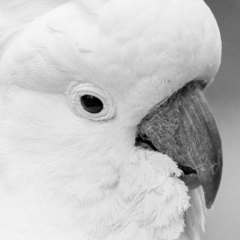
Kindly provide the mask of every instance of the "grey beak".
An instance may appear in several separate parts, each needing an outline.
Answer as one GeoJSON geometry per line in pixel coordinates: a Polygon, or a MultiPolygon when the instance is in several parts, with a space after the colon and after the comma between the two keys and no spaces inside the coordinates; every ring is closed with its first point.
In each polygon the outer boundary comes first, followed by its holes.
{"type": "Polygon", "coordinates": [[[200,82],[191,82],[173,95],[162,104],[155,106],[152,110],[141,122],[138,127],[138,133],[142,140],[151,144],[152,148],[171,157],[185,173],[181,178],[191,190],[197,187],[201,184],[204,192],[206,207],[211,208],[216,197],[220,184],[222,172],[222,155],[221,140],[213,114],[211,109],[203,94],[200,82]]]}

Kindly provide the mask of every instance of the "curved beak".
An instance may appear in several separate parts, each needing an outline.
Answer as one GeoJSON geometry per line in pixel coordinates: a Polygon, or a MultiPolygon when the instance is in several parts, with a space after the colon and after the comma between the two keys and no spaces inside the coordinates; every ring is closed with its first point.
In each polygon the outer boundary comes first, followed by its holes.
{"type": "Polygon", "coordinates": [[[150,143],[152,148],[171,157],[178,165],[183,172],[182,176],[180,177],[191,190],[197,187],[201,184],[204,192],[206,207],[211,208],[216,197],[220,184],[222,172],[222,155],[221,140],[213,114],[211,109],[202,92],[202,88],[200,82],[191,82],[167,99],[163,104],[159,104],[153,108],[151,112],[144,118],[138,126],[138,134],[143,141],[150,143]]]}

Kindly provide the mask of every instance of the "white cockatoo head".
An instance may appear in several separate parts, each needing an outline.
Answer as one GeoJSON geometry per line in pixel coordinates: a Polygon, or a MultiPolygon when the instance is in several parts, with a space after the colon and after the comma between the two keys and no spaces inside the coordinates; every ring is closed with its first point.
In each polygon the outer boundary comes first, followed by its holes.
{"type": "Polygon", "coordinates": [[[0,104],[0,130],[1,208],[0,226],[5,226],[0,232],[0,238],[17,240],[21,237],[32,240],[34,236],[48,240],[59,239],[130,240],[198,240],[199,229],[202,225],[204,204],[201,200],[200,185],[202,185],[207,207],[211,207],[219,186],[221,175],[221,141],[212,115],[201,91],[212,82],[219,68],[221,57],[221,39],[216,21],[210,10],[202,0],[112,0],[44,1],[18,1],[2,4],[3,23],[0,27],[1,39],[0,85],[1,89],[0,104]]]}

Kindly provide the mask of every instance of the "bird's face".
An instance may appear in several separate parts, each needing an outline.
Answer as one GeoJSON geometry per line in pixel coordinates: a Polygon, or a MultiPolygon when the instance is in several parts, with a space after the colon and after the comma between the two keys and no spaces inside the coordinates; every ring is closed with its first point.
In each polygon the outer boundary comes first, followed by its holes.
{"type": "Polygon", "coordinates": [[[5,69],[3,73],[4,84],[1,104],[2,144],[5,148],[2,154],[2,165],[9,170],[4,183],[12,194],[22,193],[35,210],[40,205],[45,212],[50,213],[50,220],[37,211],[33,217],[58,224],[64,220],[53,210],[62,209],[65,223],[84,226],[87,230],[78,232],[79,236],[86,237],[85,234],[117,237],[114,228],[129,237],[128,227],[132,229],[143,226],[151,230],[141,235],[150,234],[168,239],[176,239],[183,230],[184,215],[189,206],[189,196],[188,189],[193,190],[202,184],[207,207],[211,206],[219,186],[221,175],[221,144],[215,122],[202,93],[203,88],[211,82],[219,67],[221,43],[217,26],[211,13],[201,1],[190,2],[185,0],[180,7],[177,1],[123,1],[111,1],[100,7],[98,19],[85,11],[76,3],[68,3],[32,23],[5,52],[3,64],[5,69]]]}

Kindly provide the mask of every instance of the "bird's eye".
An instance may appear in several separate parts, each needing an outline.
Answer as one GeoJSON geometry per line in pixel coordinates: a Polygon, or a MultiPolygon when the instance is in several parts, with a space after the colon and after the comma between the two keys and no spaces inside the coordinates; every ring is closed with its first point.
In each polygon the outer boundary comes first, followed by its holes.
{"type": "Polygon", "coordinates": [[[116,110],[115,103],[112,97],[107,92],[100,88],[90,83],[78,83],[74,82],[70,84],[70,85],[68,90],[66,94],[67,96],[68,102],[73,112],[78,116],[94,121],[104,121],[112,119],[116,115],[116,110]]]}
{"type": "Polygon", "coordinates": [[[101,112],[103,109],[103,105],[102,101],[98,98],[94,96],[90,95],[84,95],[80,97],[81,103],[84,109],[90,113],[96,114],[97,113],[101,112]]]}

